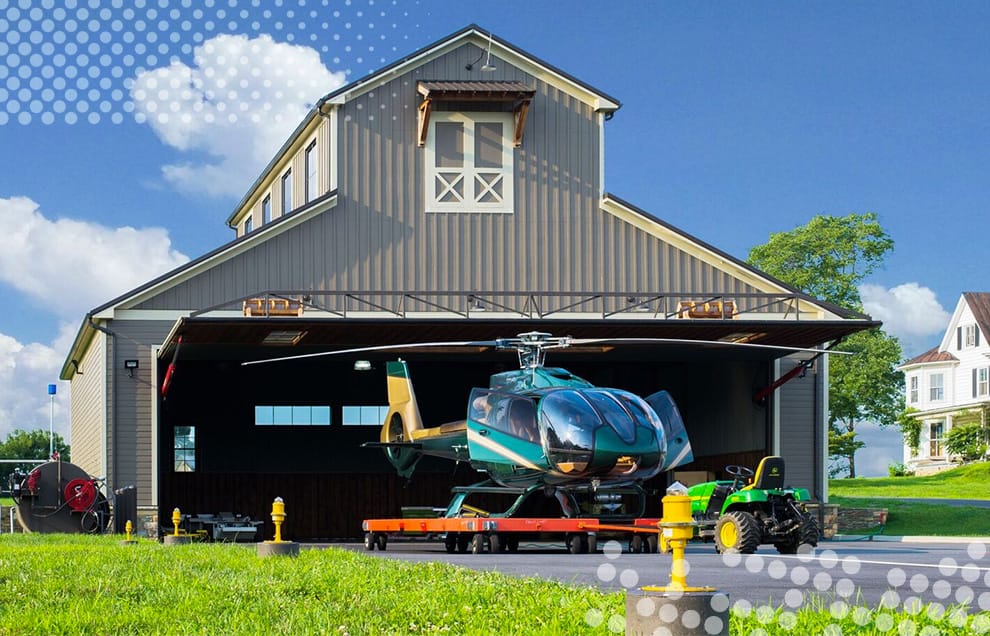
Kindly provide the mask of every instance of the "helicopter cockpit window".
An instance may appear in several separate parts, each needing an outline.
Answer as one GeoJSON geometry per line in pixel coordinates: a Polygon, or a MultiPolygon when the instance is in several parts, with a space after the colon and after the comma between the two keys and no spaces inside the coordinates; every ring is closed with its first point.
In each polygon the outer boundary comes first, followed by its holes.
{"type": "Polygon", "coordinates": [[[539,437],[536,421],[536,411],[534,403],[529,399],[509,394],[482,389],[474,389],[471,395],[469,416],[472,420],[496,430],[533,442],[538,441],[539,437]]]}
{"type": "Polygon", "coordinates": [[[571,390],[560,390],[547,394],[541,402],[540,410],[547,437],[547,456],[557,469],[564,473],[572,473],[584,471],[591,461],[593,449],[593,433],[602,423],[601,418],[590,405],[578,392],[571,390]]]}

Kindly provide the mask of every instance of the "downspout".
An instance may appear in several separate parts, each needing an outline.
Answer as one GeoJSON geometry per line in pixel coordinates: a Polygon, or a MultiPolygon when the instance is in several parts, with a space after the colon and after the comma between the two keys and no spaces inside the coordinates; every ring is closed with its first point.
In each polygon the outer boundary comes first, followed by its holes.
{"type": "Polygon", "coordinates": [[[91,314],[87,314],[86,318],[89,325],[93,328],[109,336],[111,345],[111,364],[110,379],[112,383],[111,391],[112,409],[110,413],[110,433],[111,443],[110,472],[109,477],[113,477],[109,481],[112,490],[116,483],[116,474],[118,469],[116,461],[117,453],[117,436],[116,415],[118,407],[117,390],[117,383],[115,375],[117,367],[116,333],[94,322],[91,314]]]}

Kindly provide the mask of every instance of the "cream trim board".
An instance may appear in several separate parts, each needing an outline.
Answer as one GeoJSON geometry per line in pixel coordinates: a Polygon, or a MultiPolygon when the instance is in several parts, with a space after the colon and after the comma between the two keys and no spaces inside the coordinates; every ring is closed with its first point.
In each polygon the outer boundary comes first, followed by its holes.
{"type": "MultiPolygon", "coordinates": [[[[780,387],[778,386],[772,393],[770,397],[772,404],[772,442],[771,455],[780,455],[781,418],[780,409],[780,387]]],[[[775,382],[781,378],[781,372],[780,357],[773,360],[773,381],[775,382]]]]}
{"type": "MultiPolygon", "coordinates": [[[[159,487],[158,480],[159,459],[158,454],[159,415],[158,408],[158,387],[156,379],[153,384],[150,397],[151,415],[150,429],[151,437],[151,472],[150,476],[151,486],[151,505],[158,506],[158,491],[159,487]]],[[[161,345],[153,345],[151,349],[151,378],[158,379],[158,359],[161,345]]]]}
{"type": "MultiPolygon", "coordinates": [[[[609,198],[604,198],[601,202],[601,208],[619,219],[652,235],[678,249],[685,252],[763,292],[790,295],[794,292],[758,275],[751,270],[744,268],[667,227],[655,222],[609,198]]],[[[835,315],[819,306],[803,299],[798,299],[798,308],[799,312],[812,314],[816,319],[839,318],[835,315]]]]}
{"type": "MultiPolygon", "coordinates": [[[[487,53],[489,44],[489,34],[472,29],[456,38],[443,42],[434,48],[408,60],[384,73],[378,75],[344,93],[336,95],[329,102],[333,104],[343,104],[377,88],[393,79],[448,53],[466,44],[474,44],[487,53]]],[[[496,40],[491,40],[491,53],[497,62],[503,61],[522,70],[547,84],[574,96],[597,110],[615,110],[619,108],[618,104],[592,92],[561,75],[502,45],[496,40]]]]}

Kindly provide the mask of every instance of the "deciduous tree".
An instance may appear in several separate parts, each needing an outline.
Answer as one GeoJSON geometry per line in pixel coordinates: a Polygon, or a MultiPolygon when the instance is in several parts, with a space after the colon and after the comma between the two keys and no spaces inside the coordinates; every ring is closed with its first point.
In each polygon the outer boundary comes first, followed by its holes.
{"type": "MultiPolygon", "coordinates": [[[[771,234],[767,243],[751,248],[749,262],[763,271],[815,297],[854,311],[862,311],[862,303],[858,288],[862,280],[882,265],[884,256],[893,248],[893,242],[883,229],[874,213],[853,214],[842,217],[818,215],[807,224],[789,231],[771,234]]],[[[872,329],[849,336],[835,350],[853,352],[853,356],[831,356],[829,395],[830,456],[847,462],[850,477],[855,477],[855,452],[864,445],[856,439],[855,427],[858,422],[873,421],[884,427],[897,422],[898,415],[903,411],[903,374],[895,369],[901,358],[900,343],[880,329],[872,329]]]]}
{"type": "MultiPolygon", "coordinates": [[[[49,458],[49,432],[41,429],[27,431],[16,429],[7,436],[6,440],[0,443],[0,459],[38,459],[43,460],[49,458]]],[[[0,489],[6,490],[9,475],[17,468],[30,470],[35,464],[31,463],[22,465],[3,463],[0,466],[0,489]]],[[[70,459],[70,448],[59,434],[53,434],[54,448],[65,462],[70,459]]]]}

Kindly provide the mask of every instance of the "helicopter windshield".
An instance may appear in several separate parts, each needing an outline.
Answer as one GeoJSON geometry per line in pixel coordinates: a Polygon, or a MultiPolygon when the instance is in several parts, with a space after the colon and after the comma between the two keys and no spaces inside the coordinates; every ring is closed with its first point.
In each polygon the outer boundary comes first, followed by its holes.
{"type": "Polygon", "coordinates": [[[546,430],[547,440],[547,457],[556,468],[564,473],[580,472],[586,469],[592,458],[593,442],[593,431],[603,424],[601,418],[584,397],[576,391],[570,390],[552,391],[544,397],[540,405],[541,421],[546,430]]]}

